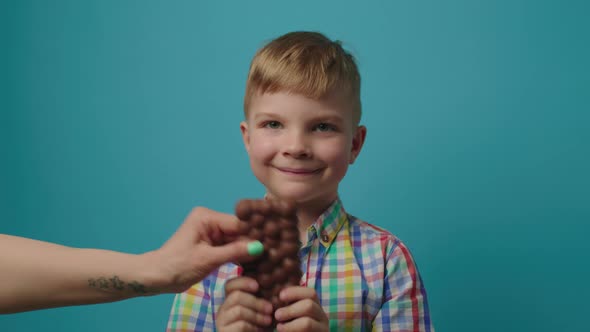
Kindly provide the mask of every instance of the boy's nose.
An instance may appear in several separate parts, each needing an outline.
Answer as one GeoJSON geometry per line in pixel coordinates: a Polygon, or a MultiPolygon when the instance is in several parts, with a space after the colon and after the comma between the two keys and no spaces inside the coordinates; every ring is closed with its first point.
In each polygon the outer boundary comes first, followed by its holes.
{"type": "Polygon", "coordinates": [[[285,142],[285,145],[283,150],[283,154],[290,156],[294,158],[309,158],[311,155],[311,151],[309,143],[305,136],[299,133],[292,133],[285,142]]]}

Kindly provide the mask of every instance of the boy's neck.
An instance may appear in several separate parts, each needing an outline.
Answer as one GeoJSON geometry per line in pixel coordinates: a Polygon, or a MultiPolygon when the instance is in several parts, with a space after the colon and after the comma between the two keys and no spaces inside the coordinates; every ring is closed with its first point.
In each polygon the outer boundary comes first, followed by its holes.
{"type": "MultiPolygon", "coordinates": [[[[296,203],[296,213],[298,220],[298,228],[300,235],[300,240],[303,246],[307,243],[307,229],[316,222],[319,217],[338,197],[337,191],[332,195],[326,196],[322,198],[311,200],[306,202],[296,203]]],[[[265,198],[273,198],[272,194],[266,193],[265,198]]]]}
{"type": "Polygon", "coordinates": [[[296,212],[298,220],[298,227],[300,234],[300,241],[304,246],[307,242],[307,230],[310,226],[314,224],[323,212],[337,199],[337,194],[332,197],[327,197],[323,199],[308,202],[300,203],[296,205],[296,212]]]}

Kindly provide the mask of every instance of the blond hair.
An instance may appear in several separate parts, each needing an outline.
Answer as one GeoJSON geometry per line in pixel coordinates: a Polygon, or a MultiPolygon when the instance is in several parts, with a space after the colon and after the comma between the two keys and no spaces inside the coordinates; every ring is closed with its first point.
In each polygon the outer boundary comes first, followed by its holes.
{"type": "Polygon", "coordinates": [[[319,32],[306,32],[302,31],[288,33],[273,40],[259,50],[252,60],[247,80],[244,101],[244,113],[247,118],[250,104],[256,94],[272,93],[283,91],[300,94],[312,99],[319,100],[335,92],[344,92],[352,104],[353,110],[353,120],[355,124],[359,123],[361,115],[360,88],[360,75],[353,56],[342,48],[341,42],[331,40],[319,32]]]}

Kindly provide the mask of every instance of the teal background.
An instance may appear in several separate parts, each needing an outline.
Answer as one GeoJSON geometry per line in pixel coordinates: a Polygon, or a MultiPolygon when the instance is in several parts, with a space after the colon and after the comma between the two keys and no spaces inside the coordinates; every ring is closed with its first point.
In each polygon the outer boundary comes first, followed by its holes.
{"type": "MultiPolygon", "coordinates": [[[[349,212],[395,233],[411,248],[428,291],[432,318],[438,331],[585,331],[587,327],[590,269],[588,240],[590,216],[590,28],[587,1],[461,1],[296,1],[5,1],[0,4],[2,101],[0,105],[1,191],[0,232],[82,247],[93,247],[140,253],[157,248],[170,236],[195,204],[230,213],[237,199],[262,196],[264,191],[251,174],[237,125],[242,118],[242,98],[249,62],[256,49],[272,38],[291,30],[318,30],[340,41],[357,56],[362,77],[363,122],[368,128],[366,147],[342,184],[340,193],[349,212]]],[[[164,331],[173,298],[172,294],[108,304],[54,309],[0,316],[1,331],[164,331]]]]}

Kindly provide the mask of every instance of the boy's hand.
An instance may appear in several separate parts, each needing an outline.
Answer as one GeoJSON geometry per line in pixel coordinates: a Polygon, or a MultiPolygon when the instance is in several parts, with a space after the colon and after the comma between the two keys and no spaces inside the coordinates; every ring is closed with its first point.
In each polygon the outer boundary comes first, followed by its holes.
{"type": "Polygon", "coordinates": [[[262,328],[270,326],[272,321],[272,307],[271,303],[263,299],[258,298],[253,295],[259,288],[258,284],[254,279],[247,277],[238,277],[228,281],[225,285],[225,300],[218,310],[216,321],[216,326],[219,332],[232,331],[260,331],[262,328]]]}
{"type": "Polygon", "coordinates": [[[277,331],[281,332],[298,331],[329,331],[329,321],[319,302],[318,298],[314,289],[309,288],[302,286],[292,286],[284,289],[279,296],[282,301],[290,304],[275,311],[275,317],[278,322],[277,331]]]}

